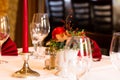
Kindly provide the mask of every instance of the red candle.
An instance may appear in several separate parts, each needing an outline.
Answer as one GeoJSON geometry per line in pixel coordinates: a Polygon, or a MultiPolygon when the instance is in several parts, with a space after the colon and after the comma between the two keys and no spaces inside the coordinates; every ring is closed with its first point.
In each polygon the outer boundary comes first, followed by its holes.
{"type": "Polygon", "coordinates": [[[27,0],[23,0],[23,30],[22,28],[23,32],[23,36],[22,34],[23,38],[23,45],[22,43],[23,47],[23,53],[28,53],[28,1],[27,0]]]}

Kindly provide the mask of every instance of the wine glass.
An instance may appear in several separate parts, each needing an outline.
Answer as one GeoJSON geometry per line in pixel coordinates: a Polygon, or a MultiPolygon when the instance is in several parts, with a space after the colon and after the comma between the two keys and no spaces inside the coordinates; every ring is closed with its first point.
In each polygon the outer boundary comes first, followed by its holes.
{"type": "Polygon", "coordinates": [[[35,51],[34,54],[36,57],[36,58],[41,57],[39,53],[39,50],[36,48],[39,48],[38,45],[42,46],[42,42],[47,35],[49,34],[50,30],[50,26],[48,17],[47,13],[35,13],[33,17],[32,23],[31,23],[30,27],[30,31],[31,35],[32,43],[34,46],[35,51]]]}
{"type": "Polygon", "coordinates": [[[110,48],[110,58],[112,63],[115,68],[116,69],[120,71],[120,32],[117,32],[113,33],[113,35],[110,48]]]}
{"type": "Polygon", "coordinates": [[[70,38],[71,39],[67,41],[65,47],[64,54],[64,58],[63,67],[61,67],[61,71],[60,69],[58,73],[57,71],[57,75],[59,76],[66,77],[70,79],[72,78],[74,80],[78,80],[89,71],[91,64],[92,60],[92,56],[91,43],[89,38],[85,36],[74,36],[70,38]]]}
{"type": "Polygon", "coordinates": [[[37,49],[38,51],[37,47],[38,48],[39,37],[40,39],[39,34],[40,34],[39,29],[39,25],[41,24],[37,23],[31,23],[30,26],[30,31],[31,35],[32,43],[34,47],[33,55],[36,57],[37,57],[37,51],[38,53],[37,49]]]}
{"type": "MultiPolygon", "coordinates": [[[[0,55],[2,53],[1,50],[2,52],[1,47],[2,49],[2,44],[8,39],[10,32],[10,28],[8,18],[7,16],[0,16],[0,55]]],[[[0,60],[0,64],[5,63],[8,61],[2,60],[0,60]]]]}
{"type": "Polygon", "coordinates": [[[79,42],[79,50],[78,54],[77,65],[75,69],[76,76],[76,80],[79,80],[84,74],[85,76],[86,72],[87,74],[90,69],[92,61],[92,55],[91,42],[89,38],[87,37],[80,37],[79,40],[80,44],[79,42]]]}

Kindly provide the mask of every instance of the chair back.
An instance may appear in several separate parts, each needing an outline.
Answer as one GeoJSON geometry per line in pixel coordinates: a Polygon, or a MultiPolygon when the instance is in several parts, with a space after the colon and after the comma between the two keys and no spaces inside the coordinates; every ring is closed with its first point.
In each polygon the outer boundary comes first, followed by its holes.
{"type": "Polygon", "coordinates": [[[90,0],[71,0],[71,4],[73,12],[74,18],[76,23],[74,23],[78,25],[74,25],[80,29],[92,30],[91,21],[91,15],[90,4],[90,0]]]}
{"type": "Polygon", "coordinates": [[[47,11],[49,15],[50,23],[52,27],[63,25],[64,24],[60,21],[64,20],[65,16],[65,4],[64,0],[46,0],[46,5],[47,11]]]}
{"type": "Polygon", "coordinates": [[[113,7],[112,0],[91,0],[91,4],[92,16],[92,23],[94,27],[95,32],[98,32],[107,34],[111,34],[113,31],[113,7]]]}

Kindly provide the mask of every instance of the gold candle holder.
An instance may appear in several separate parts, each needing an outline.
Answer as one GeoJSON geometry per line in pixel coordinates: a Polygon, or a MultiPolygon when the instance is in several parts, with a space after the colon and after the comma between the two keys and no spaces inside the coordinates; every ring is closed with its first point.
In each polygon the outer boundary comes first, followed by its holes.
{"type": "Polygon", "coordinates": [[[34,71],[31,69],[30,68],[28,63],[29,57],[29,53],[24,53],[24,58],[23,56],[24,62],[22,69],[20,69],[20,70],[15,72],[15,73],[12,74],[13,77],[22,78],[35,77],[39,77],[40,75],[38,72],[34,71]]]}

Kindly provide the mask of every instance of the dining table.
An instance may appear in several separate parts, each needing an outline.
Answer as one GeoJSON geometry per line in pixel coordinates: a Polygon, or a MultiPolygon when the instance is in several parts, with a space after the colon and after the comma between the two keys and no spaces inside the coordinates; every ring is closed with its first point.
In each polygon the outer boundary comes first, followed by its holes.
{"type": "MultiPolygon", "coordinates": [[[[6,63],[0,64],[0,80],[73,80],[72,77],[68,79],[68,78],[55,75],[55,74],[57,70],[54,69],[50,70],[44,69],[45,65],[45,57],[43,58],[36,59],[31,56],[30,57],[28,61],[30,68],[35,71],[39,73],[41,75],[38,77],[30,78],[32,77],[25,78],[21,78],[13,77],[12,74],[21,69],[23,66],[24,61],[23,60],[23,54],[19,54],[18,56],[1,56],[1,59],[8,61],[8,63],[6,63]]],[[[89,71],[85,76],[81,77],[81,79],[79,80],[120,80],[120,71],[116,70],[113,66],[110,60],[110,56],[108,56],[102,55],[102,59],[99,61],[93,62],[91,63],[92,65],[89,71]]],[[[45,50],[45,48],[42,48],[40,51],[44,52],[45,50]]],[[[29,51],[31,51],[34,49],[31,47],[30,46],[29,51]]],[[[20,53],[22,49],[18,49],[18,53],[20,53]]]]}

